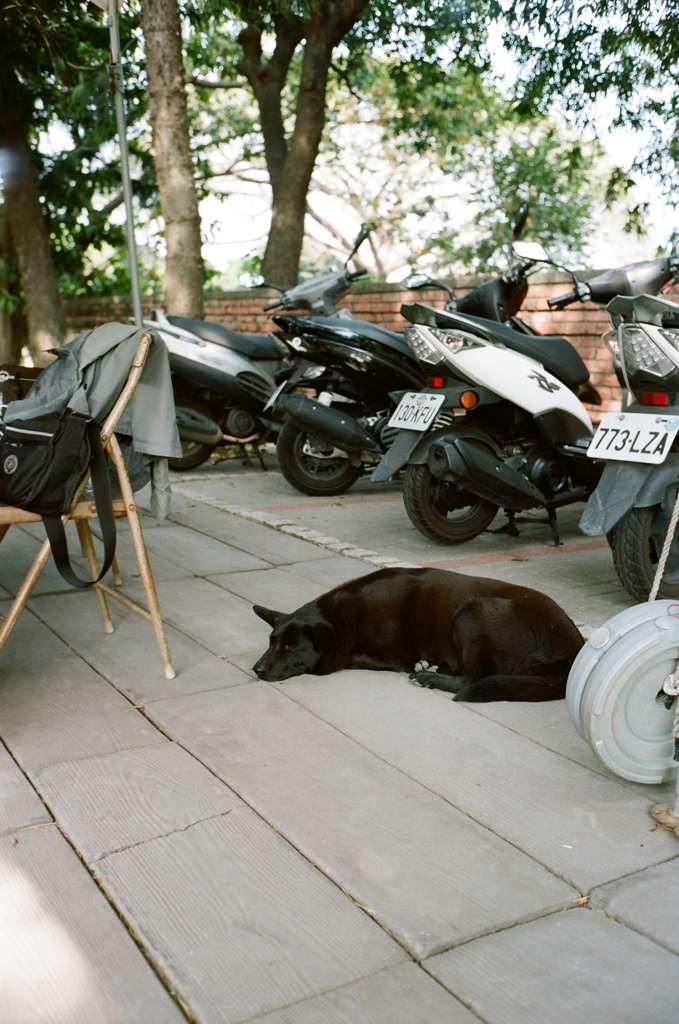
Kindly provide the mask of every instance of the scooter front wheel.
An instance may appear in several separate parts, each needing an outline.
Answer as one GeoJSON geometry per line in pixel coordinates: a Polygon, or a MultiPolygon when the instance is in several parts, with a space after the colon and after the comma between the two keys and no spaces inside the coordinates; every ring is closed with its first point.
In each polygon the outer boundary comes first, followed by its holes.
{"type": "Polygon", "coordinates": [[[449,544],[466,542],[479,534],[493,521],[499,506],[474,495],[454,483],[442,481],[433,475],[427,465],[408,465],[405,474],[403,494],[405,509],[414,526],[425,536],[436,541],[449,544]]]}
{"type": "Polygon", "coordinates": [[[333,446],[315,439],[305,431],[286,422],[279,433],[276,444],[276,454],[282,474],[288,483],[303,494],[315,496],[328,496],[341,494],[348,490],[361,474],[362,469],[353,465],[346,456],[333,454],[333,446]]]}
{"type": "MultiPolygon", "coordinates": [[[[609,536],[616,573],[627,592],[641,602],[647,601],[651,590],[667,526],[667,515],[662,529],[654,530],[654,524],[657,516],[662,514],[661,505],[639,508],[632,508],[623,516],[609,536]]],[[[658,598],[679,598],[679,566],[674,551],[677,540],[670,550],[670,555],[659,589],[658,598]]]]}

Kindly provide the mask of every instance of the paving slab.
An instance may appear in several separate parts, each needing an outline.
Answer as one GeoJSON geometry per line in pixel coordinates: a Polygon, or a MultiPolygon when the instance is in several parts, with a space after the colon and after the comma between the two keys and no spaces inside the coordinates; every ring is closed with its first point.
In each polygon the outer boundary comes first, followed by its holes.
{"type": "Polygon", "coordinates": [[[270,563],[229,544],[195,532],[183,526],[166,522],[159,529],[148,532],[147,545],[152,557],[159,555],[175,563],[196,576],[206,576],[224,572],[238,572],[269,567],[270,563]]]}
{"type": "Polygon", "coordinates": [[[453,701],[443,693],[420,689],[395,673],[348,671],[325,677],[302,677],[279,685],[300,704],[527,853],[584,893],[598,885],[676,855],[676,838],[665,830],[654,828],[648,812],[659,788],[649,787],[648,798],[622,780],[608,779],[538,744],[453,701]]]}
{"type": "Polygon", "coordinates": [[[170,741],[159,744],[71,762],[64,762],[38,770],[34,775],[36,785],[58,818],[60,825],[88,863],[117,850],[185,828],[205,819],[227,813],[242,802],[233,792],[187,752],[170,741]]]}
{"type": "Polygon", "coordinates": [[[314,600],[330,588],[316,582],[306,579],[286,569],[271,568],[264,570],[209,576],[209,581],[241,597],[250,603],[257,603],[276,610],[291,612],[308,602],[314,600]]]}
{"type": "Polygon", "coordinates": [[[144,704],[148,701],[248,682],[248,677],[235,667],[171,626],[166,625],[166,633],[176,675],[174,680],[165,680],[159,652],[151,624],[117,602],[108,601],[114,629],[114,634],[104,634],[98,602],[93,594],[74,593],[67,598],[45,596],[31,601],[31,608],[65,641],[118,689],[136,704],[144,704]]]}
{"type": "Polygon", "coordinates": [[[21,766],[28,771],[62,761],[67,761],[165,741],[164,737],[129,702],[79,658],[73,656],[48,662],[37,662],[28,673],[23,667],[10,668],[3,673],[0,685],[0,735],[21,766]]]}
{"type": "MultiPolygon", "coordinates": [[[[11,665],[22,665],[27,668],[37,661],[66,657],[71,653],[68,646],[32,613],[30,609],[24,608],[0,654],[0,674],[11,665]]],[[[11,605],[11,601],[0,601],[0,619],[6,614],[11,605]]]]}
{"type": "Polygon", "coordinates": [[[56,827],[46,827],[0,838],[0,939],[1,951],[0,1018],[6,1024],[152,1024],[178,1024],[186,1019],[159,980],[118,915],[56,827]]]}
{"type": "Polygon", "coordinates": [[[200,1024],[235,1024],[350,982],[405,960],[405,952],[353,903],[249,808],[239,806],[228,814],[111,855],[98,862],[97,871],[105,887],[200,1024]]]}
{"type": "Polygon", "coordinates": [[[617,778],[594,753],[587,742],[580,737],[571,721],[565,700],[532,703],[501,701],[469,705],[470,710],[533,740],[537,743],[603,775],[608,778],[617,778]]]}
{"type": "Polygon", "coordinates": [[[4,746],[0,743],[0,835],[51,821],[52,817],[33,787],[19,768],[4,746]]]}
{"type": "MultiPolygon", "coordinates": [[[[195,503],[192,507],[183,508],[181,516],[175,519],[183,525],[254,555],[274,565],[283,565],[306,560],[316,560],[323,557],[324,550],[313,544],[246,520],[224,511],[202,504],[195,503]]],[[[332,557],[332,553],[328,551],[326,557],[332,557]]]]}
{"type": "Polygon", "coordinates": [[[375,566],[366,563],[358,559],[342,556],[332,556],[328,558],[317,559],[290,564],[286,568],[297,575],[323,585],[324,590],[329,590],[344,583],[375,571],[375,566]]]}
{"type": "MultiPolygon", "coordinates": [[[[0,543],[0,580],[4,589],[14,596],[21,585],[45,537],[43,524],[35,524],[37,530],[33,533],[14,524],[0,543]]],[[[73,588],[61,577],[57,570],[51,555],[34,589],[34,594],[49,593],[65,593],[73,588]]],[[[88,575],[87,564],[81,554],[75,524],[69,523],[66,530],[71,558],[75,571],[81,573],[85,579],[88,575]]]]}
{"type": "MultiPolygon", "coordinates": [[[[228,658],[235,654],[258,647],[266,649],[271,628],[253,613],[251,603],[202,578],[193,577],[170,583],[161,583],[156,587],[164,620],[216,655],[228,658]]],[[[127,590],[135,600],[143,600],[143,589],[139,586],[127,590]]]]}
{"type": "Polygon", "coordinates": [[[618,920],[679,955],[679,842],[677,848],[678,857],[666,863],[653,867],[595,890],[590,897],[590,906],[601,909],[618,920]]]}
{"type": "Polygon", "coordinates": [[[481,933],[564,906],[577,897],[577,892],[520,852],[264,683],[253,683],[248,686],[155,703],[147,709],[151,718],[204,762],[300,850],[372,914],[418,958],[481,933]]]}
{"type": "Polygon", "coordinates": [[[251,1024],[345,1024],[475,1024],[479,1019],[474,1016],[421,968],[413,963],[406,963],[343,987],[256,1019],[251,1024]]]}
{"type": "Polygon", "coordinates": [[[574,909],[478,940],[427,961],[427,969],[487,1024],[614,1024],[676,1024],[679,987],[679,959],[651,941],[589,909],[574,909]]]}
{"type": "MultiPolygon", "coordinates": [[[[163,550],[156,550],[158,546],[151,543],[156,531],[144,520],[142,527],[147,545],[147,549],[152,570],[156,583],[180,579],[193,575],[191,571],[174,560],[164,556],[163,550]]],[[[117,535],[116,556],[124,586],[140,578],[140,572],[135,550],[129,530],[122,527],[123,520],[116,520],[117,535]]],[[[97,537],[95,537],[95,545],[101,565],[103,548],[97,537]]],[[[113,576],[109,571],[109,581],[113,576]]]]}

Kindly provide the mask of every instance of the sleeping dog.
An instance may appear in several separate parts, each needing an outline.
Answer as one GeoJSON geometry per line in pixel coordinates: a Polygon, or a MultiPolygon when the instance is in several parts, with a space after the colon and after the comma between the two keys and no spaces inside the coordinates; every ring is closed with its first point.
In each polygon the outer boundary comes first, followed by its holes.
{"type": "Polygon", "coordinates": [[[584,641],[574,623],[554,601],[537,591],[491,579],[426,568],[386,568],[341,585],[288,615],[255,605],[253,611],[272,627],[269,648],[253,668],[261,680],[278,681],[305,673],[323,675],[345,668],[408,671],[418,684],[455,693],[456,701],[483,702],[497,700],[540,701],[564,698],[569,670],[584,641]],[[437,665],[438,671],[411,671],[419,665],[437,665]]]}

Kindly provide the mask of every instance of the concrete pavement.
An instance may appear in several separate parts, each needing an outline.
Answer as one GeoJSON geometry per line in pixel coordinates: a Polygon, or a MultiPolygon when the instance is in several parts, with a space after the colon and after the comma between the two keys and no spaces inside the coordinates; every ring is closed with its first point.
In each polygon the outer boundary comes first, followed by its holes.
{"type": "MultiPolygon", "coordinates": [[[[115,634],[104,635],[95,596],[70,591],[50,566],[0,659],[0,942],[1,948],[0,1019],[5,1024],[103,1022],[162,1024],[187,1019],[207,1024],[459,1024],[562,1024],[675,1024],[679,986],[679,842],[655,826],[647,811],[669,788],[631,784],[610,774],[572,727],[564,703],[456,705],[443,693],[418,689],[400,674],[352,671],[270,685],[254,679],[250,669],[267,644],[268,627],[250,610],[253,602],[287,610],[381,564],[432,564],[535,586],[556,598],[586,632],[631,603],[615,577],[608,548],[577,533],[578,509],[560,513],[564,548],[551,548],[549,528],[530,514],[518,538],[490,532],[456,550],[427,542],[408,523],[397,486],[360,482],[348,495],[322,502],[291,491],[271,462],[269,473],[231,461],[178,479],[172,522],[143,521],[178,677],[165,681],[150,626],[120,606],[111,607],[115,634]]],[[[0,548],[0,614],[37,547],[41,528],[12,529],[0,548]]],[[[125,528],[118,543],[124,591],[135,598],[142,592],[125,528]]]]}

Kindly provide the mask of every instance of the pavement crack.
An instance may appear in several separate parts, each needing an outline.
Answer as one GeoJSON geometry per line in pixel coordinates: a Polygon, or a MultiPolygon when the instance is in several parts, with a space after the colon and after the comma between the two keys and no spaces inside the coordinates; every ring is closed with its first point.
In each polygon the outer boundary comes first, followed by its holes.
{"type": "Polygon", "coordinates": [[[232,813],[235,808],[232,808],[227,811],[214,815],[210,815],[192,822],[184,826],[173,829],[168,832],[148,837],[139,841],[118,847],[92,859],[90,865],[96,865],[112,855],[127,851],[154,841],[158,839],[165,838],[180,833],[185,832],[197,825],[205,822],[219,818],[223,818],[232,813]]]}

